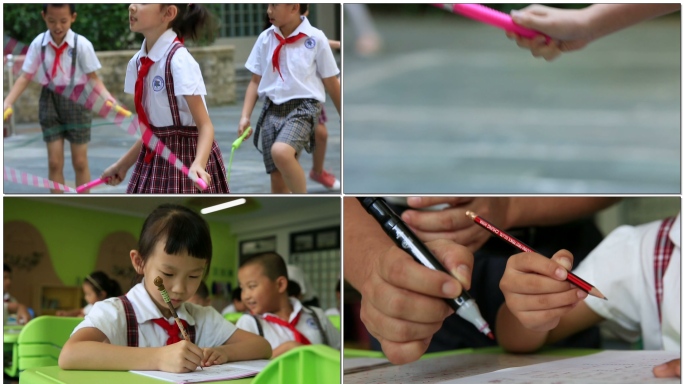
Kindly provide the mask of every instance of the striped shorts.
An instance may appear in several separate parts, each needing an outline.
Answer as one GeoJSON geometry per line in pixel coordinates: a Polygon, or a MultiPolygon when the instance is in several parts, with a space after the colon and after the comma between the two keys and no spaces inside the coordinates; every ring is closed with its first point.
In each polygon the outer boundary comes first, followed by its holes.
{"type": "Polygon", "coordinates": [[[67,98],[56,93],[43,86],[39,101],[39,120],[43,134],[43,140],[48,143],[61,139],[65,139],[74,144],[85,144],[89,142],[91,138],[91,134],[92,112],[77,103],[72,101],[67,98]]]}
{"type": "Polygon", "coordinates": [[[270,99],[266,98],[262,112],[258,120],[254,137],[254,143],[258,150],[259,135],[262,135],[262,147],[260,151],[263,155],[266,172],[270,174],[277,169],[271,156],[271,148],[275,142],[285,143],[293,147],[298,154],[303,149],[310,153],[315,149],[315,130],[321,111],[321,103],[314,99],[294,99],[279,105],[272,103],[270,99]]]}

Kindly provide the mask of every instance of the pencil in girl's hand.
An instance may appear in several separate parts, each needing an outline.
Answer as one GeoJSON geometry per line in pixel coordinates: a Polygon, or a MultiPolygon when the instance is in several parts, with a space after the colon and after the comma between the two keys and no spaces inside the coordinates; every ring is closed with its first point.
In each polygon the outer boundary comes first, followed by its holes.
{"type": "MultiPolygon", "coordinates": [[[[177,313],[171,302],[171,300],[164,286],[162,277],[157,276],[153,282],[160,292],[164,301],[165,301],[169,308],[182,334],[184,339],[189,342],[192,342],[183,325],[177,314],[177,313]]],[[[200,369],[204,370],[203,369],[200,364],[200,369]]]]}
{"type": "MultiPolygon", "coordinates": [[[[469,217],[476,223],[497,236],[524,252],[539,253],[514,237],[478,216],[473,211],[467,211],[465,215],[469,217]]],[[[567,280],[589,294],[602,299],[607,300],[607,298],[595,287],[569,271],[567,272],[567,280]]]]}

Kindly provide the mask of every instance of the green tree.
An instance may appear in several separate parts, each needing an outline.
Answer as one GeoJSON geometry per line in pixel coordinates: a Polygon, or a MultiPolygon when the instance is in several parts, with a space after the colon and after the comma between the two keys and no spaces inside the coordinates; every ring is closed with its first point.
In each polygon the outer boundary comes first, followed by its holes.
{"type": "MultiPolygon", "coordinates": [[[[128,24],[128,4],[76,4],[77,19],[71,28],[77,33],[83,35],[92,42],[96,51],[103,51],[129,49],[139,49],[143,39],[143,35],[130,32],[128,24]]],[[[28,45],[38,35],[47,29],[46,25],[41,16],[42,4],[3,4],[4,36],[8,36],[28,45]]],[[[221,4],[205,4],[210,12],[215,15],[219,14],[221,4]]],[[[200,41],[200,45],[208,44],[214,41],[200,41]]]]}

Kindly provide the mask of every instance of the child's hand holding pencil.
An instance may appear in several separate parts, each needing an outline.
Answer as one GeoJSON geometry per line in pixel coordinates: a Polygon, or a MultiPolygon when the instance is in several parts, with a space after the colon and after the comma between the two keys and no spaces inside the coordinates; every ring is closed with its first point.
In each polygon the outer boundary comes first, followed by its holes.
{"type": "Polygon", "coordinates": [[[522,253],[511,256],[508,260],[504,274],[500,282],[500,287],[505,297],[506,305],[511,312],[521,323],[525,328],[540,332],[550,331],[558,325],[561,317],[571,311],[577,304],[588,296],[587,292],[576,287],[566,280],[569,271],[572,267],[573,255],[564,249],[555,253],[551,259],[535,253],[522,253]]]}
{"type": "Polygon", "coordinates": [[[177,314],[176,310],[173,306],[170,298],[166,290],[161,277],[157,276],[154,280],[154,284],[158,289],[164,301],[167,305],[184,339],[185,340],[166,346],[165,352],[169,352],[168,360],[164,359],[160,361],[160,366],[166,366],[172,370],[161,369],[159,370],[170,372],[190,372],[195,371],[197,367],[202,367],[204,351],[191,342],[190,338],[177,314]]]}
{"type": "Polygon", "coordinates": [[[182,341],[169,345],[160,348],[159,353],[156,354],[158,360],[157,365],[160,371],[177,373],[194,372],[202,365],[203,353],[202,349],[196,345],[183,339],[182,341]]]}

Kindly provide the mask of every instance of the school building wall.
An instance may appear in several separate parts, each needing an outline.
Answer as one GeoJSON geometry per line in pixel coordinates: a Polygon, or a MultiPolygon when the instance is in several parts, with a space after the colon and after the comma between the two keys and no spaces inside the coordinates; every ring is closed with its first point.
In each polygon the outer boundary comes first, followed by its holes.
{"type": "MultiPolygon", "coordinates": [[[[236,49],[231,45],[215,45],[207,47],[192,47],[188,49],[200,66],[207,91],[205,99],[208,106],[222,106],[236,103],[234,54],[236,49]]],[[[102,67],[97,73],[113,96],[122,103],[128,110],[134,110],[133,95],[125,94],[123,90],[127,66],[129,61],[137,51],[131,50],[119,51],[96,52],[102,67]]],[[[38,103],[41,90],[41,86],[32,82],[14,105],[14,117],[16,123],[38,123],[38,103]]],[[[9,79],[6,70],[3,77],[4,96],[9,93],[9,79]]],[[[23,57],[17,57],[14,65],[20,67],[23,63],[23,57]]]]}
{"type": "MultiPolygon", "coordinates": [[[[48,253],[56,274],[64,285],[74,286],[83,281],[84,277],[94,271],[100,246],[104,238],[113,232],[122,231],[132,234],[137,241],[145,217],[135,217],[113,213],[97,211],[48,203],[20,198],[4,198],[4,218],[5,228],[10,221],[26,221],[38,229],[46,244],[48,253]]],[[[228,224],[208,221],[212,238],[213,250],[212,267],[205,281],[211,288],[211,282],[215,279],[225,280],[224,275],[236,275],[234,268],[237,258],[235,251],[235,236],[230,233],[230,228],[228,224]]],[[[35,284],[40,284],[41,276],[30,276],[36,279],[35,284]]],[[[15,292],[13,282],[12,294],[20,299],[19,292],[15,292]]],[[[129,286],[122,286],[122,290],[126,292],[129,286]]]]}

